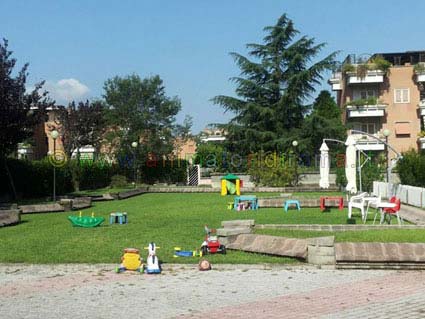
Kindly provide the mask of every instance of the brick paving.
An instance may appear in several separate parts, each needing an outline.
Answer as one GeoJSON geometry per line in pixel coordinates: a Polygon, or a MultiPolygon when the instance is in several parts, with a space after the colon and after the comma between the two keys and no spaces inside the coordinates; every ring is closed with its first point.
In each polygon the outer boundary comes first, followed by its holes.
{"type": "Polygon", "coordinates": [[[417,271],[351,270],[318,269],[313,267],[297,266],[292,267],[251,265],[226,265],[216,266],[210,272],[198,272],[195,266],[167,265],[160,276],[141,275],[133,273],[115,274],[112,270],[115,265],[54,265],[50,266],[24,265],[0,265],[0,315],[1,319],[18,318],[156,318],[343,318],[425,318],[425,272],[417,271]]]}
{"type": "Polygon", "coordinates": [[[425,272],[399,272],[372,279],[362,280],[358,282],[325,287],[302,293],[297,293],[273,298],[266,300],[226,307],[205,313],[194,314],[178,318],[275,318],[405,318],[425,318],[425,312],[424,296],[425,290],[425,272]]]}

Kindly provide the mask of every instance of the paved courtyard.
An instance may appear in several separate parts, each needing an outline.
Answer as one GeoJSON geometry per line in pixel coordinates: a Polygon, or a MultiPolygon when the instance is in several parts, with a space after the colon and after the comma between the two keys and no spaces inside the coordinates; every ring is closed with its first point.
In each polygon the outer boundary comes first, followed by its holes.
{"type": "Polygon", "coordinates": [[[208,272],[198,272],[194,266],[167,265],[162,275],[152,276],[132,273],[116,274],[111,270],[116,265],[0,265],[0,314],[1,318],[135,318],[260,318],[425,318],[425,271],[346,270],[320,269],[304,266],[281,267],[220,265],[208,272]]]}

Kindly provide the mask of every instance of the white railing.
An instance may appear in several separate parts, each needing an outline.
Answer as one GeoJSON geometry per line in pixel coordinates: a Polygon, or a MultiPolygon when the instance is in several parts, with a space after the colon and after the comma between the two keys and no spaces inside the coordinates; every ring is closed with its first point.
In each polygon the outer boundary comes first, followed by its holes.
{"type": "Polygon", "coordinates": [[[397,184],[391,184],[390,182],[390,187],[388,187],[388,183],[384,182],[378,182],[374,181],[373,184],[373,194],[376,196],[380,196],[384,198],[388,198],[388,191],[390,190],[391,194],[400,198],[401,202],[405,204],[422,208],[425,208],[425,188],[416,187],[412,186],[397,184]]]}

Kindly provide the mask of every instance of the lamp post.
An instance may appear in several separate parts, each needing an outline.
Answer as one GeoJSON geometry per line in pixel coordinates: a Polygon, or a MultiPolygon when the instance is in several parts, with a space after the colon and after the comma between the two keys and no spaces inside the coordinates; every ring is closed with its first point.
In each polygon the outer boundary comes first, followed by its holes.
{"type": "Polygon", "coordinates": [[[134,182],[135,188],[137,187],[136,182],[136,149],[138,145],[138,143],[137,142],[133,142],[132,141],[131,146],[133,149],[133,168],[134,172],[133,172],[134,174],[133,179],[134,177],[134,182]]]}
{"type": "MultiPolygon", "coordinates": [[[[53,140],[53,157],[54,161],[53,161],[55,164],[56,156],[56,139],[58,138],[59,134],[57,130],[53,130],[51,133],[51,136],[53,140]]],[[[53,200],[55,203],[56,199],[56,167],[57,166],[53,165],[53,200]]]]}
{"type": "Polygon", "coordinates": [[[298,174],[297,169],[298,161],[297,154],[296,150],[298,145],[298,141],[297,140],[293,140],[295,141],[292,141],[292,145],[294,149],[295,159],[295,186],[299,185],[298,184],[298,174]]]}
{"type": "Polygon", "coordinates": [[[388,129],[384,129],[383,132],[383,134],[385,137],[386,146],[385,144],[386,162],[386,182],[389,183],[389,167],[388,163],[389,159],[388,145],[388,137],[391,133],[392,132],[388,129]]]}

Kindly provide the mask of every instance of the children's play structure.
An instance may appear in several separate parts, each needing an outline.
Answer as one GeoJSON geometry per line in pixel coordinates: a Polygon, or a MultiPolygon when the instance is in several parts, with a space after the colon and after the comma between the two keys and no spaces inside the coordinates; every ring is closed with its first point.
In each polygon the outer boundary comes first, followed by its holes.
{"type": "Polygon", "coordinates": [[[123,272],[128,270],[140,272],[142,273],[143,271],[143,264],[142,262],[143,260],[138,249],[134,248],[126,248],[125,247],[123,256],[121,258],[121,262],[122,262],[120,266],[116,268],[116,272],[118,273],[123,272]]]}
{"type": "Polygon", "coordinates": [[[258,208],[258,199],[256,195],[245,195],[241,196],[235,196],[234,198],[233,209],[238,211],[245,210],[257,210],[258,208]]]}
{"type": "Polygon", "coordinates": [[[226,254],[226,247],[220,243],[217,237],[215,229],[209,229],[207,225],[205,225],[205,229],[206,235],[205,239],[201,246],[201,249],[202,255],[218,253],[226,254]]]}
{"type": "Polygon", "coordinates": [[[222,196],[229,195],[240,195],[240,192],[241,182],[239,177],[232,174],[226,174],[228,175],[222,177],[221,180],[221,194],[222,196]]]}
{"type": "Polygon", "coordinates": [[[115,213],[110,213],[110,216],[109,223],[112,224],[116,223],[121,224],[126,224],[128,223],[128,219],[127,214],[126,212],[113,212],[115,213]]]}
{"type": "Polygon", "coordinates": [[[82,212],[80,211],[78,216],[68,216],[68,218],[72,224],[74,226],[88,228],[90,228],[98,226],[105,220],[103,217],[95,217],[93,212],[90,216],[82,216],[82,212]]]}

